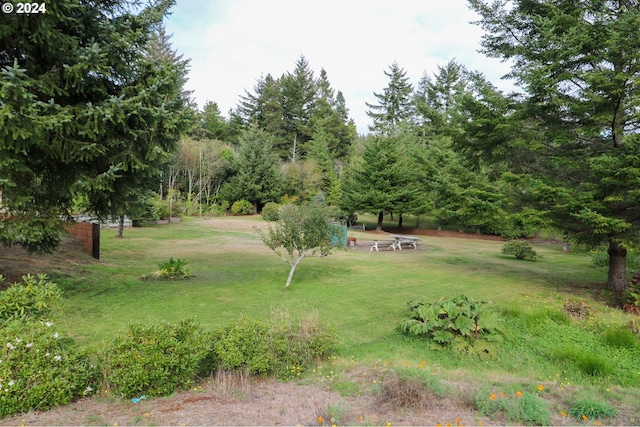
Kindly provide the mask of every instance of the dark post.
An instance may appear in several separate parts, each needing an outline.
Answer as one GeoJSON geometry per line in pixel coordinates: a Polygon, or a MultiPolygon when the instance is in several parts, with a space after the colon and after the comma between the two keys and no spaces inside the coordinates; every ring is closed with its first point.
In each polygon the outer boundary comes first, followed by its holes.
{"type": "Polygon", "coordinates": [[[100,224],[96,223],[92,223],[92,255],[95,259],[99,259],[100,257],[100,224]]]}

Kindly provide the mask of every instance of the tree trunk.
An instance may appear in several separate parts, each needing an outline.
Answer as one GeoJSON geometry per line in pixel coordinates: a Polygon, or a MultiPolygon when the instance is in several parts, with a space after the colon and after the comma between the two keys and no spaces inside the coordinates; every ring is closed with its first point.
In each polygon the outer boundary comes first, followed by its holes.
{"type": "Polygon", "coordinates": [[[116,236],[117,238],[121,238],[123,237],[124,221],[125,218],[124,215],[120,215],[118,223],[117,235],[116,236]]]}
{"type": "Polygon", "coordinates": [[[381,231],[382,229],[383,220],[384,214],[381,210],[378,215],[378,220],[376,228],[376,230],[381,231]]]}
{"type": "Polygon", "coordinates": [[[298,264],[299,264],[304,257],[304,255],[302,255],[294,261],[294,262],[291,266],[289,274],[286,282],[285,287],[289,287],[293,277],[298,264]]]}
{"type": "Polygon", "coordinates": [[[608,250],[609,260],[609,267],[608,274],[607,289],[622,294],[627,290],[626,267],[626,260],[627,250],[616,242],[610,241],[608,250]]]}
{"type": "Polygon", "coordinates": [[[398,227],[401,228],[402,228],[403,224],[403,218],[402,214],[399,214],[399,218],[398,227]]]}
{"type": "Polygon", "coordinates": [[[258,201],[256,200],[253,201],[254,210],[254,214],[257,214],[258,212],[258,201]]]}

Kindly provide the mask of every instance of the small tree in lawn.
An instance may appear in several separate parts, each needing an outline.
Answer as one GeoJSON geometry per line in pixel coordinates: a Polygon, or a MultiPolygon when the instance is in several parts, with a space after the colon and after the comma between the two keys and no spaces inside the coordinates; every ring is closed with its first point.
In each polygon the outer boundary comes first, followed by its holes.
{"type": "Polygon", "coordinates": [[[333,249],[332,240],[333,233],[330,223],[331,216],[329,210],[325,204],[319,201],[314,201],[306,205],[287,204],[282,206],[279,212],[279,219],[275,226],[269,226],[267,232],[257,230],[266,246],[280,256],[282,260],[290,266],[290,270],[285,287],[289,287],[298,264],[309,255],[323,257],[329,255],[333,249]]]}

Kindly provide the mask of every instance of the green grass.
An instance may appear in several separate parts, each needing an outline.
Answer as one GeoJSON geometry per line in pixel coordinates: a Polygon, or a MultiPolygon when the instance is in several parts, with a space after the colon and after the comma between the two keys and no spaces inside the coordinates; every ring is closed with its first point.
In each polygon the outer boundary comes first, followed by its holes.
{"type": "MultiPolygon", "coordinates": [[[[380,361],[417,364],[425,359],[434,371],[443,370],[476,379],[515,376],[529,378],[533,381],[555,381],[565,378],[575,384],[619,384],[627,386],[640,383],[637,367],[640,363],[638,346],[608,345],[598,334],[629,322],[627,315],[607,307],[595,300],[597,284],[606,281],[606,271],[591,268],[589,258],[584,254],[563,253],[559,246],[535,246],[544,258],[535,262],[518,260],[500,253],[503,242],[422,237],[422,250],[372,253],[367,250],[342,250],[324,259],[308,258],[301,263],[289,289],[283,288],[289,267],[262,244],[251,225],[265,226],[258,217],[245,218],[219,218],[207,221],[187,220],[178,224],[125,230],[125,239],[115,239],[113,231],[103,231],[101,242],[101,260],[84,266],[78,276],[55,278],[63,287],[67,298],[63,322],[71,335],[84,344],[98,344],[120,333],[129,322],[175,321],[195,316],[204,327],[212,327],[247,315],[264,320],[276,312],[284,311],[295,317],[315,313],[321,320],[333,323],[340,330],[338,357],[369,363],[380,361]],[[433,301],[460,293],[493,302],[508,317],[508,336],[494,359],[477,359],[449,353],[429,351],[422,341],[401,336],[395,329],[405,314],[405,303],[409,300],[433,301]],[[140,278],[171,257],[188,261],[187,268],[196,276],[189,280],[144,282],[140,278]],[[582,298],[593,307],[593,317],[580,323],[562,314],[562,306],[568,298],[582,298]],[[598,353],[598,359],[579,360],[575,352],[598,353]],[[598,360],[606,361],[606,367],[597,366],[598,360]]],[[[362,246],[373,237],[367,233],[351,232],[362,246]]]]}

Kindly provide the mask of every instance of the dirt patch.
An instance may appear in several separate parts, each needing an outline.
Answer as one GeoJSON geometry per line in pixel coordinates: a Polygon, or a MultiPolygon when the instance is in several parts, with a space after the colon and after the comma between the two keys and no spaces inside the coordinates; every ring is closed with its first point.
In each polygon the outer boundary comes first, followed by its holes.
{"type": "Polygon", "coordinates": [[[87,252],[84,246],[80,241],[68,236],[63,236],[62,243],[54,253],[45,255],[30,254],[19,246],[8,247],[0,246],[0,274],[4,275],[6,279],[4,283],[0,283],[0,289],[4,289],[12,283],[21,281],[21,277],[27,274],[36,275],[42,273],[48,274],[49,276],[62,275],[64,276],[69,275],[77,271],[78,267],[93,262],[97,262],[87,252]]]}
{"type": "Polygon", "coordinates": [[[439,422],[443,424],[474,425],[481,419],[487,425],[491,424],[489,420],[477,416],[475,412],[460,406],[456,402],[440,400],[418,408],[395,410],[387,405],[378,406],[374,393],[365,393],[345,397],[335,391],[331,391],[326,384],[303,384],[292,382],[279,382],[273,379],[255,380],[241,390],[222,392],[212,383],[181,392],[171,397],[143,400],[138,403],[107,397],[89,398],[44,412],[33,412],[0,420],[0,425],[162,425],[170,426],[201,425],[257,426],[262,425],[386,425],[432,425],[439,422]]]}
{"type": "MultiPolygon", "coordinates": [[[[331,389],[337,387],[327,383],[280,382],[273,379],[247,379],[241,384],[221,384],[211,380],[190,390],[179,392],[169,397],[142,400],[138,403],[105,395],[83,399],[68,405],[41,412],[36,411],[0,420],[0,425],[68,426],[85,425],[99,425],[122,426],[127,425],[150,426],[224,425],[228,426],[345,425],[361,426],[382,425],[509,425],[508,419],[492,419],[479,415],[474,408],[473,400],[474,388],[462,383],[447,383],[453,390],[446,398],[431,396],[419,405],[408,407],[398,407],[380,400],[380,389],[374,380],[380,373],[368,368],[360,368],[354,372],[343,372],[340,380],[357,382],[359,391],[345,395],[331,389]]],[[[613,425],[633,425],[637,420],[632,408],[621,409],[616,418],[607,422],[613,425]]],[[[552,410],[551,425],[576,425],[575,419],[562,416],[558,410],[552,410]]],[[[557,408],[560,403],[549,400],[549,408],[557,408]]]]}
{"type": "Polygon", "coordinates": [[[235,232],[240,232],[255,233],[255,227],[262,230],[266,230],[268,222],[260,221],[256,221],[256,217],[262,218],[258,215],[255,215],[247,217],[222,217],[203,220],[202,224],[223,230],[232,230],[235,232]]]}

